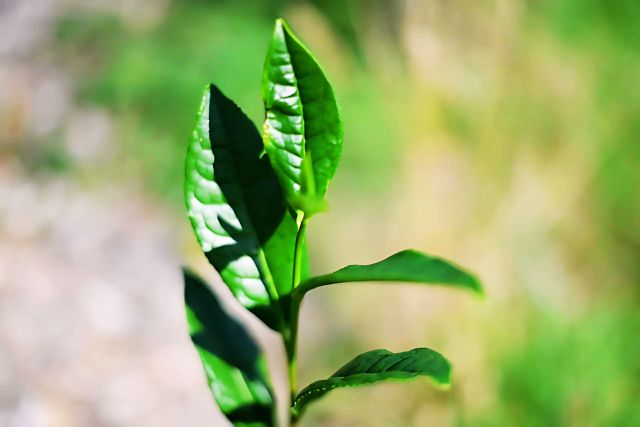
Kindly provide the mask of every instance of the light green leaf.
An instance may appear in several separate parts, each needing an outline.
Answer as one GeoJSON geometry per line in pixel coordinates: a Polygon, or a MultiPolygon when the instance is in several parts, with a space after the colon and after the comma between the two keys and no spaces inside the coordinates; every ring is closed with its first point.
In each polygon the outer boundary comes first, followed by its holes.
{"type": "Polygon", "coordinates": [[[271,386],[266,371],[266,362],[262,352],[243,326],[227,314],[220,302],[203,281],[194,274],[184,270],[186,312],[190,335],[202,362],[211,392],[220,409],[234,426],[251,427],[270,427],[274,425],[276,407],[271,386]]]}
{"type": "Polygon", "coordinates": [[[314,382],[302,390],[294,399],[291,410],[294,419],[300,418],[307,404],[323,396],[331,390],[336,388],[358,386],[374,383],[385,380],[399,380],[408,379],[419,376],[424,376],[430,379],[436,386],[444,388],[450,386],[451,376],[451,364],[440,354],[427,348],[417,348],[406,352],[396,353],[381,349],[371,351],[361,354],[345,365],[327,379],[314,382]]]}
{"type": "Polygon", "coordinates": [[[293,263],[293,248],[297,229],[295,221],[288,211],[281,188],[268,160],[260,157],[262,150],[262,141],[255,127],[238,106],[222,94],[218,88],[213,85],[206,88],[193,134],[190,140],[186,161],[185,197],[188,214],[194,231],[202,249],[229,288],[242,305],[253,312],[275,330],[282,329],[282,314],[278,302],[281,296],[290,294],[293,263]]]}
{"type": "Polygon", "coordinates": [[[266,117],[263,129],[263,138],[266,151],[285,191],[288,202],[294,209],[303,211],[309,216],[323,209],[325,203],[323,197],[338,165],[343,141],[343,128],[333,90],[319,64],[306,47],[301,43],[282,19],[277,19],[272,40],[264,66],[262,88],[266,117]]]}
{"type": "Polygon", "coordinates": [[[475,276],[452,263],[441,258],[428,255],[412,250],[404,250],[376,263],[365,265],[350,265],[329,274],[312,277],[303,282],[295,291],[301,296],[312,289],[326,285],[345,282],[382,281],[407,282],[427,284],[438,284],[469,289],[479,294],[483,293],[482,285],[475,276]]]}

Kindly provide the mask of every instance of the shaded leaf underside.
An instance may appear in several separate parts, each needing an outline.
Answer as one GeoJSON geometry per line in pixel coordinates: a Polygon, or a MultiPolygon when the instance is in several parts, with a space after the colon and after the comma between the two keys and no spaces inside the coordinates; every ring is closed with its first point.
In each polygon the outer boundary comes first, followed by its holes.
{"type": "Polygon", "coordinates": [[[388,281],[407,282],[425,284],[439,284],[449,286],[465,288],[481,294],[483,290],[479,280],[472,274],[466,271],[449,261],[412,250],[406,250],[395,254],[381,261],[367,265],[351,265],[331,273],[310,278],[303,282],[298,289],[301,295],[314,288],[336,283],[371,281],[388,281]]]}

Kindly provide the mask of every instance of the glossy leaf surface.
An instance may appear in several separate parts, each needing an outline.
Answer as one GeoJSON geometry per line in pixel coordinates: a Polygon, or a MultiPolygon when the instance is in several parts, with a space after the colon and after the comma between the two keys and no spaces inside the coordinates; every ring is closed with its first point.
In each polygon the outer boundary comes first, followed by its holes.
{"type": "Polygon", "coordinates": [[[229,288],[242,305],[255,313],[272,328],[277,329],[282,316],[277,302],[279,296],[290,294],[293,258],[292,249],[297,229],[295,221],[288,212],[281,188],[268,159],[260,157],[263,147],[259,132],[245,114],[215,86],[211,85],[205,91],[194,131],[190,140],[186,161],[185,196],[188,214],[194,231],[202,249],[229,288]]]}
{"type": "Polygon", "coordinates": [[[331,390],[336,388],[357,386],[375,383],[386,380],[401,380],[421,376],[427,377],[436,385],[440,387],[446,387],[450,384],[451,376],[451,365],[441,354],[426,348],[417,348],[406,352],[396,353],[381,349],[371,351],[361,354],[345,365],[330,377],[324,380],[317,381],[304,388],[296,397],[292,406],[292,414],[294,418],[298,418],[304,410],[307,404],[323,396],[331,390]]]}
{"type": "Polygon", "coordinates": [[[406,250],[395,254],[381,261],[367,265],[351,265],[329,274],[313,277],[303,282],[297,290],[301,295],[308,291],[317,287],[336,283],[349,282],[376,281],[393,281],[429,284],[438,284],[469,289],[480,294],[483,292],[482,286],[475,276],[452,263],[441,258],[428,255],[412,250],[406,250]]]}
{"type": "Polygon", "coordinates": [[[184,270],[186,312],[190,336],[197,350],[204,368],[210,389],[216,402],[225,416],[236,426],[266,427],[274,425],[275,405],[271,386],[267,378],[265,358],[257,345],[241,324],[228,315],[217,298],[203,281],[193,273],[184,270]]]}
{"type": "Polygon", "coordinates": [[[320,66],[310,52],[297,38],[282,19],[276,21],[272,40],[264,66],[262,87],[266,116],[263,131],[263,137],[266,151],[281,182],[290,205],[310,215],[322,209],[324,195],[338,165],[343,141],[343,127],[333,90],[320,66]]]}

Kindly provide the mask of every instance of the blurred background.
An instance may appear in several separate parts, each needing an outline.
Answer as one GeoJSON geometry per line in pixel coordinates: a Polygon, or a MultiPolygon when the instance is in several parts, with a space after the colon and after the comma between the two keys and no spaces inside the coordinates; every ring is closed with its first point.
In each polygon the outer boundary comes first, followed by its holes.
{"type": "MultiPolygon", "coordinates": [[[[314,218],[308,239],[315,274],[348,264],[373,262],[407,246],[448,257],[475,271],[485,282],[487,299],[451,290],[390,284],[344,285],[315,290],[305,301],[301,330],[301,384],[324,377],[358,353],[378,347],[398,351],[425,345],[443,352],[454,363],[454,385],[449,392],[434,391],[426,380],[334,392],[309,410],[304,426],[640,426],[640,18],[638,0],[307,0],[220,1],[152,0],[0,0],[0,426],[223,426],[186,333],[179,265],[190,264],[219,286],[220,282],[197,248],[182,203],[183,158],[203,86],[213,80],[259,124],[263,113],[259,93],[262,64],[275,16],[284,16],[323,64],[338,93],[346,130],[343,160],[329,193],[330,213],[314,218]]],[[[269,350],[272,373],[281,387],[284,373],[278,339],[250,318],[251,328],[269,350]]]]}

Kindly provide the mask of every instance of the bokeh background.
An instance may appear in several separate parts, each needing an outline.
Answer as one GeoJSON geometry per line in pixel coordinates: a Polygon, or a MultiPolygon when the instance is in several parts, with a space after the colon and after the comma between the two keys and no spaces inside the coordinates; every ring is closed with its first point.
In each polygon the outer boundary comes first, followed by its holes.
{"type": "MultiPolygon", "coordinates": [[[[330,212],[313,219],[308,237],[313,272],[320,273],[348,264],[372,262],[406,246],[445,256],[477,272],[487,287],[485,301],[459,291],[391,284],[345,285],[314,291],[305,301],[301,330],[301,383],[327,376],[354,355],[373,348],[406,349],[424,345],[441,351],[454,362],[454,385],[449,392],[434,391],[425,380],[334,392],[308,411],[306,426],[640,426],[640,3],[636,0],[265,0],[261,1],[111,0],[0,0],[0,425],[9,427],[54,426],[223,426],[186,333],[179,266],[189,264],[220,285],[198,249],[187,222],[182,203],[183,158],[203,85],[213,80],[259,124],[263,115],[259,95],[261,69],[274,17],[283,16],[317,55],[335,85],[346,126],[343,160],[329,193],[330,212]]],[[[254,333],[269,350],[273,376],[282,390],[283,356],[275,335],[248,318],[254,333]]]]}

